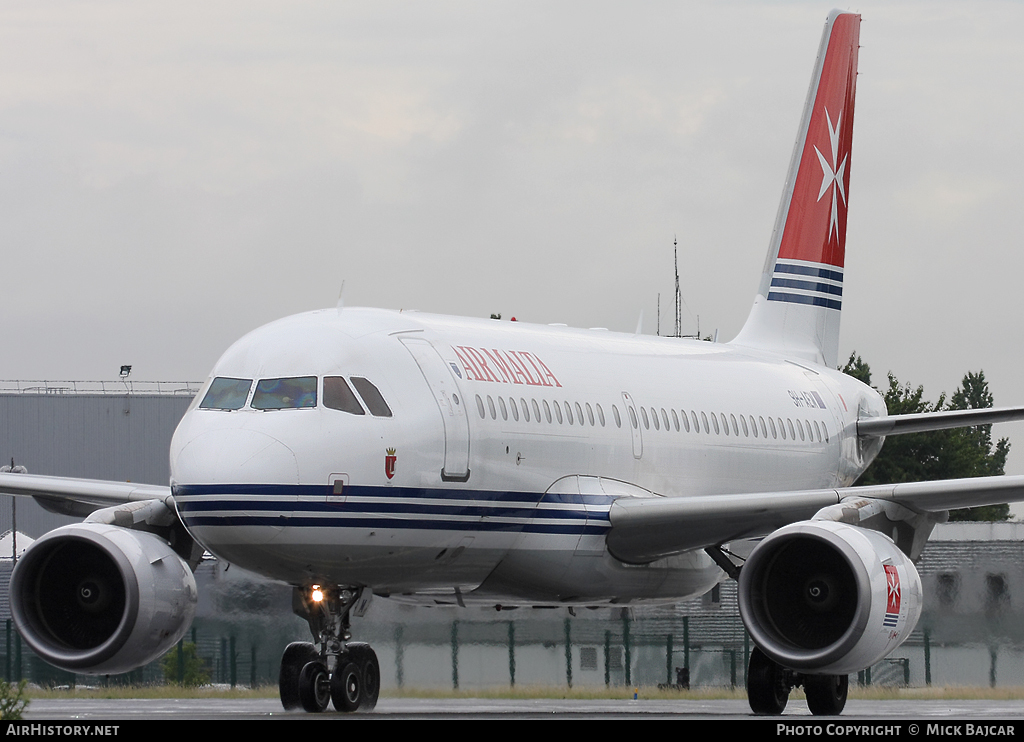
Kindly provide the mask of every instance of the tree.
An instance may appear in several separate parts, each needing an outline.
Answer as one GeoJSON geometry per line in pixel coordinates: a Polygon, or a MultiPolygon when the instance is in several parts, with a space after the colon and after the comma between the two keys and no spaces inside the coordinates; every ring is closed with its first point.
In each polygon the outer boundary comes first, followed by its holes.
{"type": "Polygon", "coordinates": [[[200,686],[210,683],[209,673],[206,668],[204,661],[198,656],[196,644],[192,642],[181,642],[179,645],[165,654],[161,662],[166,682],[176,684],[180,682],[183,686],[200,686]]]}
{"type": "MultiPolygon", "coordinates": [[[[1002,438],[993,446],[990,425],[893,436],[888,437],[879,455],[857,481],[857,485],[863,485],[1002,475],[1009,449],[1009,439],[1002,438]]],[[[952,410],[989,408],[994,404],[983,371],[966,373],[960,386],[947,402],[944,392],[934,404],[925,399],[923,386],[903,384],[890,372],[884,398],[889,414],[906,414],[952,410]]],[[[1005,504],[950,511],[950,519],[982,521],[1005,520],[1009,518],[1009,506],[1005,504]]],[[[870,384],[870,367],[853,352],[842,371],[870,384]]]]}

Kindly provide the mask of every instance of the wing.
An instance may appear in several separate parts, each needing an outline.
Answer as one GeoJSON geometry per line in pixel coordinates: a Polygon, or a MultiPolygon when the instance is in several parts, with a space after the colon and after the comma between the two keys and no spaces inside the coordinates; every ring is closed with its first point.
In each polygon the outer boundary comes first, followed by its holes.
{"type": "Polygon", "coordinates": [[[932,512],[1024,500],[1024,475],[1017,475],[786,492],[755,493],[688,497],[624,497],[614,501],[609,513],[611,528],[607,536],[608,549],[616,558],[628,563],[646,563],[662,557],[721,544],[732,540],[761,537],[791,523],[812,518],[822,508],[848,500],[861,498],[895,502],[918,511],[932,512]]]}
{"type": "Polygon", "coordinates": [[[43,507],[52,512],[80,517],[84,517],[96,510],[125,503],[149,500],[159,500],[169,507],[173,506],[170,487],[144,484],[24,474],[0,473],[0,494],[32,497],[43,507]]]}
{"type": "Polygon", "coordinates": [[[856,434],[867,437],[876,437],[991,424],[1024,419],[1024,407],[1003,407],[944,411],[912,414],[896,415],[858,420],[856,434]]]}

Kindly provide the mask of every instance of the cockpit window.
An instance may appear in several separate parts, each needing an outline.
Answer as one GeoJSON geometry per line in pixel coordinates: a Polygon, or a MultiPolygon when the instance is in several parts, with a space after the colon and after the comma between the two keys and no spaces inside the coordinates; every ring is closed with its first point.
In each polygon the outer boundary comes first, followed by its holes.
{"type": "Polygon", "coordinates": [[[252,384],[252,379],[240,379],[225,377],[216,377],[199,406],[202,409],[235,410],[240,409],[245,403],[252,384]]]}
{"type": "Polygon", "coordinates": [[[316,406],[317,398],[317,378],[313,376],[271,379],[263,379],[258,381],[251,405],[254,409],[268,410],[306,408],[312,408],[316,406]]]}
{"type": "Polygon", "coordinates": [[[365,412],[343,376],[324,377],[323,402],[325,407],[342,411],[357,415],[364,415],[365,412]]]}
{"type": "Polygon", "coordinates": [[[351,377],[351,381],[372,415],[380,417],[392,417],[392,412],[379,391],[369,380],[361,377],[351,377]]]}

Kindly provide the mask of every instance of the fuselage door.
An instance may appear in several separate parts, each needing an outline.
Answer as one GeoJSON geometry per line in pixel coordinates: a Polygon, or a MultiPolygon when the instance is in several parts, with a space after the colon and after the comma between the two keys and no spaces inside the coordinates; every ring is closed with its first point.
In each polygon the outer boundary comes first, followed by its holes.
{"type": "Polygon", "coordinates": [[[441,473],[442,480],[463,482],[469,479],[469,428],[465,402],[460,393],[452,370],[428,341],[419,337],[399,337],[401,341],[412,355],[428,385],[440,410],[444,431],[444,463],[441,473]]]}
{"type": "Polygon", "coordinates": [[[629,426],[632,438],[633,455],[637,459],[641,459],[643,452],[643,443],[639,420],[636,408],[630,394],[626,392],[622,392],[622,396],[626,411],[626,424],[629,426]]]}

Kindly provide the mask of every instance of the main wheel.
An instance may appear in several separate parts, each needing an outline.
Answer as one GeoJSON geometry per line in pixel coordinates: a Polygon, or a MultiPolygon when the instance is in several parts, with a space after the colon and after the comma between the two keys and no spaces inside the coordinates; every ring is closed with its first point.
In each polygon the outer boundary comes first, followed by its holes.
{"type": "Polygon", "coordinates": [[[351,660],[358,665],[363,677],[363,688],[360,709],[366,711],[373,710],[378,700],[380,688],[380,668],[376,654],[369,644],[361,643],[350,643],[348,647],[351,660]]]}
{"type": "Polygon", "coordinates": [[[330,677],[326,667],[318,658],[317,659],[306,664],[302,669],[299,676],[299,694],[302,706],[307,712],[316,713],[324,711],[331,700],[331,688],[330,677]]]}
{"type": "Polygon", "coordinates": [[[753,712],[758,715],[780,715],[786,707],[791,689],[785,669],[766,656],[760,649],[755,647],[751,654],[748,668],[747,681],[748,702],[753,712]]]}
{"type": "Polygon", "coordinates": [[[300,708],[302,704],[299,693],[299,676],[304,666],[310,662],[318,659],[318,654],[314,646],[307,642],[296,642],[288,645],[283,653],[279,676],[279,691],[282,704],[285,710],[292,710],[300,708]]]}
{"type": "Polygon", "coordinates": [[[355,712],[361,705],[363,698],[363,676],[356,662],[348,661],[335,672],[330,681],[330,695],[336,710],[343,712],[355,712]]]}
{"type": "Polygon", "coordinates": [[[807,677],[804,683],[804,687],[808,706],[813,715],[828,715],[833,716],[841,714],[847,700],[849,680],[848,675],[816,675],[807,677]]]}

